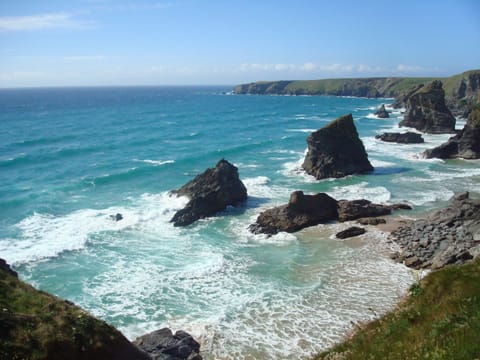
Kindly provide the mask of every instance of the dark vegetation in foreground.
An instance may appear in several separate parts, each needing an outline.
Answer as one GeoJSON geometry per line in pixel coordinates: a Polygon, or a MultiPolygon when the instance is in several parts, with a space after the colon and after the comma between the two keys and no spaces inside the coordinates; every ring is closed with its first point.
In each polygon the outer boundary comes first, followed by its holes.
{"type": "Polygon", "coordinates": [[[480,358],[480,257],[474,261],[458,266],[449,266],[431,273],[422,280],[412,285],[407,299],[394,310],[379,319],[360,326],[353,336],[329,350],[315,357],[314,360],[380,359],[417,360],[440,359],[472,360],[480,358]]]}

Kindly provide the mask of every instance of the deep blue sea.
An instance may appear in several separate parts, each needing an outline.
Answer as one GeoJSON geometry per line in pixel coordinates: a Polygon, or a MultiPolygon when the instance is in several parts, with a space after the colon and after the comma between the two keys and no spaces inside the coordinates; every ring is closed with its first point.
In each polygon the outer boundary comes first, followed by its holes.
{"type": "MultiPolygon", "coordinates": [[[[406,145],[383,143],[373,138],[377,133],[395,130],[402,115],[397,110],[390,119],[377,119],[371,114],[382,103],[391,103],[393,99],[377,99],[299,96],[263,96],[229,95],[229,87],[114,87],[110,88],[77,88],[0,90],[0,256],[14,265],[23,279],[44,290],[70,300],[120,329],[129,339],[164,326],[189,331],[201,341],[206,359],[303,359],[339,340],[357,321],[367,320],[390,309],[413,281],[411,271],[387,258],[394,245],[388,242],[385,234],[372,228],[362,237],[340,241],[333,235],[350,224],[319,225],[295,234],[280,234],[269,238],[248,233],[247,227],[262,210],[287,202],[291,191],[326,192],[338,199],[364,198],[381,203],[408,202],[416,208],[411,212],[397,212],[397,216],[414,216],[440,206],[458,191],[480,192],[480,161],[422,159],[422,151],[446,141],[449,135],[425,135],[426,144],[406,145]],[[300,170],[308,134],[347,112],[351,113],[375,170],[372,174],[318,182],[300,170]],[[250,196],[246,204],[184,228],[174,228],[168,220],[186,201],[170,196],[168,191],[179,187],[224,157],[237,166],[250,196]],[[115,223],[109,216],[120,212],[124,219],[115,223]]],[[[465,122],[460,119],[456,127],[461,128],[465,122]]]]}

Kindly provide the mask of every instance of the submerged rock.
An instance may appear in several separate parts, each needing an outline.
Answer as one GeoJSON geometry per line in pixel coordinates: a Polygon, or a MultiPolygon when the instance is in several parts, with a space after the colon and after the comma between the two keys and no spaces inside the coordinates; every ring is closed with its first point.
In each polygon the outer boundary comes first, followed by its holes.
{"type": "Polygon", "coordinates": [[[337,233],[335,236],[340,239],[344,239],[361,235],[367,232],[366,231],[364,228],[352,226],[352,227],[347,228],[347,229],[337,233]]]}
{"type": "Polygon", "coordinates": [[[464,127],[459,134],[456,135],[451,138],[445,143],[435,148],[424,151],[427,158],[440,158],[444,159],[453,158],[476,159],[480,158],[480,103],[470,114],[464,127]]]}
{"type": "Polygon", "coordinates": [[[421,134],[411,132],[401,133],[391,133],[387,132],[380,135],[376,135],[375,138],[386,142],[391,142],[407,144],[412,143],[424,143],[424,140],[421,134]]]}
{"type": "Polygon", "coordinates": [[[112,219],[112,220],[117,222],[123,219],[123,215],[120,213],[116,213],[118,214],[112,215],[114,214],[110,215],[110,219],[112,219]]]}
{"type": "Polygon", "coordinates": [[[425,218],[417,220],[394,231],[390,237],[402,247],[402,252],[395,255],[396,260],[404,262],[408,266],[415,268],[428,268],[437,269],[449,264],[460,264],[480,255],[480,200],[469,199],[469,193],[462,193],[452,198],[446,208],[436,211],[425,218]]]}
{"type": "Polygon", "coordinates": [[[420,88],[406,99],[406,111],[403,120],[398,124],[401,126],[412,127],[423,132],[436,134],[447,133],[451,133],[455,132],[455,119],[445,104],[445,93],[442,87],[442,81],[436,80],[420,88]]]}
{"type": "Polygon", "coordinates": [[[375,115],[379,118],[389,118],[389,113],[386,111],[385,106],[383,103],[380,107],[374,114],[375,115]]]}
{"type": "Polygon", "coordinates": [[[186,196],[190,199],[184,209],[178,211],[171,220],[175,226],[186,226],[199,219],[214,215],[218,212],[224,210],[229,206],[233,206],[239,204],[247,199],[247,191],[238,174],[238,168],[223,159],[217,163],[216,168],[210,168],[174,192],[179,196],[186,196]]]}
{"type": "Polygon", "coordinates": [[[326,194],[320,193],[313,195],[306,195],[301,191],[296,191],[291,194],[289,204],[266,210],[259,215],[255,224],[250,225],[249,230],[256,234],[262,233],[272,235],[282,231],[287,232],[295,232],[307,227],[334,220],[337,218],[337,201],[326,194]]]}
{"type": "Polygon", "coordinates": [[[200,349],[200,344],[194,340],[192,336],[183,331],[177,331],[174,335],[169,328],[163,328],[137,338],[133,343],[141,349],[150,355],[153,360],[201,360],[202,358],[199,353],[200,349]]]}
{"type": "Polygon", "coordinates": [[[318,179],[329,178],[337,178],[358,173],[366,173],[372,171],[373,167],[370,163],[362,141],[360,139],[353,121],[352,115],[348,114],[338,118],[319,130],[313,133],[307,138],[308,150],[302,166],[308,174],[312,175],[318,179]]]}

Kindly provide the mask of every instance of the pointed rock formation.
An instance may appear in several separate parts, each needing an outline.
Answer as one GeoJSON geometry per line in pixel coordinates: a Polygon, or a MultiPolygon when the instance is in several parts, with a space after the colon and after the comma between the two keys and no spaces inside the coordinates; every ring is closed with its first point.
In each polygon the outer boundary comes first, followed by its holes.
{"type": "Polygon", "coordinates": [[[455,119],[445,104],[445,93],[442,87],[442,81],[436,80],[419,89],[407,98],[406,103],[406,111],[403,120],[398,124],[401,126],[412,127],[420,131],[433,134],[452,133],[455,131],[455,119]]]}
{"type": "Polygon", "coordinates": [[[239,178],[238,168],[222,158],[217,164],[215,168],[210,168],[174,192],[179,196],[187,196],[190,200],[184,209],[178,211],[171,220],[175,226],[186,226],[199,219],[213,215],[218,212],[226,209],[229,204],[233,206],[247,199],[247,192],[246,188],[239,178]]]}
{"type": "Polygon", "coordinates": [[[466,124],[459,134],[456,135],[451,138],[445,143],[435,148],[424,151],[427,158],[441,158],[443,159],[452,158],[476,159],[480,158],[480,103],[470,114],[466,124]]]}
{"type": "Polygon", "coordinates": [[[329,178],[338,178],[357,173],[366,173],[372,171],[373,167],[370,163],[362,141],[360,139],[353,121],[352,114],[347,114],[333,121],[321,129],[314,132],[307,138],[308,150],[307,154],[302,165],[307,173],[314,176],[318,179],[329,178]]]}
{"type": "Polygon", "coordinates": [[[379,118],[389,118],[389,113],[386,111],[385,106],[383,103],[380,107],[374,114],[375,115],[379,118]]]}

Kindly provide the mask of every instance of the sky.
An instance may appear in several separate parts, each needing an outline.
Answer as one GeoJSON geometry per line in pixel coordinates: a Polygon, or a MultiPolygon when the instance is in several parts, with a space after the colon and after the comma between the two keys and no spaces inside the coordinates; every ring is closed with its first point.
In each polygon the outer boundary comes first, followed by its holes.
{"type": "Polygon", "coordinates": [[[448,76],[468,70],[480,68],[480,0],[336,0],[332,1],[318,0],[177,0],[0,0],[0,87],[148,85],[231,85],[262,80],[278,80],[386,76],[448,76]]]}

